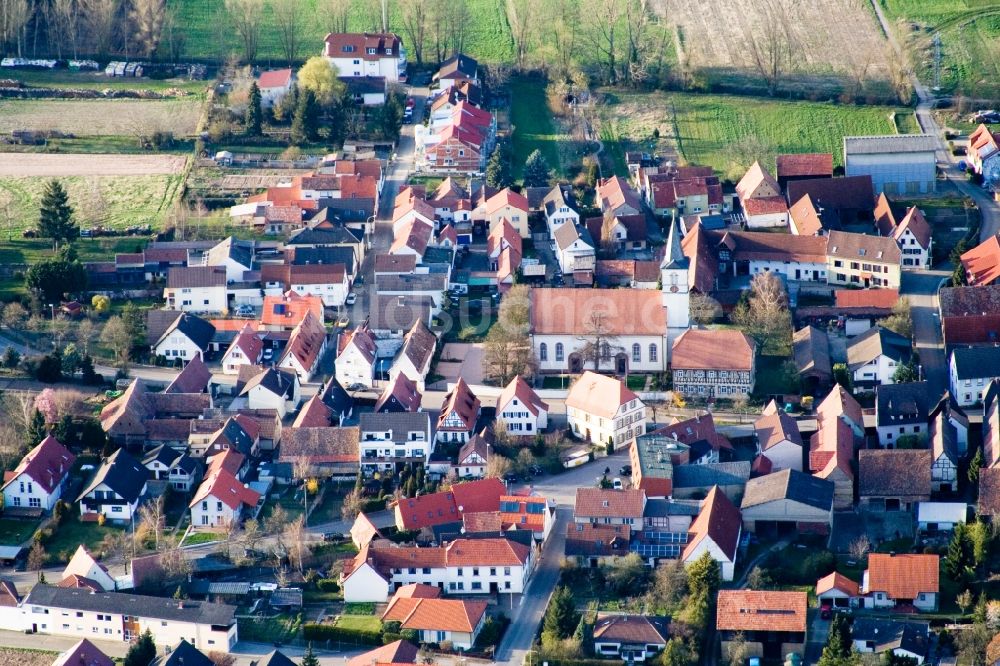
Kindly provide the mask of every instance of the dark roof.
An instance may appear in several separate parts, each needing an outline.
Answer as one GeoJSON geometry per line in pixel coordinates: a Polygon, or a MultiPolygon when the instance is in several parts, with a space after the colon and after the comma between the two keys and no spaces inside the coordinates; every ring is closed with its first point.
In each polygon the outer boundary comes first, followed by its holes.
{"type": "Polygon", "coordinates": [[[349,94],[354,95],[360,95],[386,92],[386,81],[385,77],[369,76],[363,77],[339,77],[345,83],[349,94]]]}
{"type": "Polygon", "coordinates": [[[860,496],[888,497],[917,495],[922,496],[929,496],[931,491],[931,478],[932,452],[928,449],[913,450],[907,449],[890,449],[886,450],[859,450],[858,467],[858,491],[860,496]]]}
{"type": "Polygon", "coordinates": [[[461,78],[454,75],[461,74],[470,79],[475,77],[478,69],[478,64],[476,60],[464,54],[457,54],[442,62],[439,70],[435,77],[439,79],[442,78],[461,78]]]}
{"type": "Polygon", "coordinates": [[[223,267],[205,266],[175,267],[168,268],[167,283],[167,288],[193,288],[226,287],[226,271],[223,267]]]}
{"type": "Polygon", "coordinates": [[[668,617],[634,615],[602,614],[596,619],[593,629],[594,640],[632,645],[665,644],[669,638],[668,629],[669,621],[668,617]]]}
{"type": "Polygon", "coordinates": [[[750,477],[751,462],[747,461],[712,463],[697,465],[677,465],[673,471],[673,485],[675,489],[684,488],[707,488],[713,485],[725,486],[746,484],[750,477]]]}
{"type": "Polygon", "coordinates": [[[834,492],[834,483],[796,470],[786,469],[778,472],[751,479],[747,484],[741,506],[743,509],[778,500],[790,500],[822,510],[831,510],[834,492]]]}
{"type": "Polygon", "coordinates": [[[879,653],[897,648],[923,656],[927,656],[928,644],[929,624],[925,622],[914,622],[877,618],[857,617],[851,625],[851,638],[856,641],[874,641],[875,645],[874,652],[879,653]]]}
{"type": "Polygon", "coordinates": [[[293,395],[297,376],[294,372],[278,369],[272,367],[262,371],[249,379],[241,391],[241,395],[249,393],[250,390],[259,385],[278,396],[289,397],[293,395]]]}
{"type": "Polygon", "coordinates": [[[408,432],[430,433],[430,415],[426,412],[366,412],[359,415],[359,425],[362,445],[365,441],[364,432],[391,432],[390,438],[392,442],[401,443],[408,441],[408,432]]]}
{"type": "Polygon", "coordinates": [[[174,599],[116,592],[94,592],[78,588],[62,588],[45,584],[36,584],[25,599],[25,603],[35,605],[94,612],[103,612],[147,618],[226,626],[234,625],[236,608],[228,605],[186,600],[181,603],[174,599]]]}
{"type": "Polygon", "coordinates": [[[430,322],[433,299],[429,296],[404,296],[375,294],[370,309],[370,327],[375,330],[399,330],[408,331],[417,319],[422,319],[426,324],[430,322]]]}
{"type": "Polygon", "coordinates": [[[169,654],[163,654],[158,656],[151,662],[150,666],[214,666],[212,660],[192,645],[182,638],[180,643],[173,647],[169,654]]]}
{"type": "Polygon", "coordinates": [[[209,322],[189,313],[180,313],[172,324],[168,325],[154,345],[160,343],[164,337],[176,330],[186,336],[203,351],[206,351],[215,334],[215,327],[209,322]]]}
{"type": "Polygon", "coordinates": [[[88,639],[82,639],[68,650],[61,654],[51,666],[115,666],[115,662],[94,645],[88,639]]]}
{"type": "Polygon", "coordinates": [[[985,346],[983,347],[964,347],[953,349],[953,362],[956,370],[958,380],[968,379],[1000,377],[1000,347],[985,346]]]}
{"type": "Polygon", "coordinates": [[[336,379],[331,377],[325,386],[320,396],[323,403],[341,417],[350,414],[353,408],[353,399],[336,379]]]}
{"type": "Polygon", "coordinates": [[[288,263],[292,265],[324,265],[343,264],[347,274],[352,275],[355,271],[354,261],[355,257],[355,249],[348,246],[341,245],[332,247],[294,247],[288,255],[288,263]]]}
{"type": "Polygon", "coordinates": [[[897,363],[905,363],[910,360],[912,352],[911,341],[907,338],[881,326],[875,326],[858,335],[847,346],[847,357],[848,365],[852,372],[884,355],[897,363]]]}
{"type": "MultiPolygon", "coordinates": [[[[356,244],[360,242],[354,231],[341,226],[331,228],[318,227],[314,228],[306,227],[292,232],[285,246],[308,245],[335,246],[356,244]]],[[[300,252],[305,248],[296,248],[296,256],[300,252]]],[[[329,210],[328,207],[322,210],[329,210]]]]}
{"type": "Polygon", "coordinates": [[[119,449],[103,462],[80,495],[81,499],[95,489],[98,485],[104,484],[130,503],[138,500],[146,483],[148,472],[143,465],[123,449],[119,449]]]}
{"type": "Polygon", "coordinates": [[[929,411],[933,406],[930,396],[928,383],[925,381],[902,384],[884,384],[877,387],[876,398],[876,418],[878,426],[893,426],[920,423],[926,423],[929,411]]]}
{"type": "Polygon", "coordinates": [[[297,666],[297,664],[281,652],[277,650],[273,650],[258,661],[252,662],[251,666],[297,666]]]}
{"type": "Polygon", "coordinates": [[[159,309],[151,309],[146,311],[146,326],[147,340],[155,342],[161,339],[166,330],[172,325],[183,312],[179,310],[159,309]]]}
{"type": "Polygon", "coordinates": [[[643,518],[664,517],[678,515],[697,516],[700,511],[700,502],[697,500],[678,500],[662,498],[651,498],[647,499],[643,514],[643,518]]]}
{"type": "Polygon", "coordinates": [[[829,341],[826,331],[812,326],[806,326],[793,334],[793,357],[798,373],[827,380],[832,379],[832,368],[829,341]]]}
{"type": "Polygon", "coordinates": [[[183,454],[175,449],[165,444],[161,444],[150,451],[143,457],[142,461],[144,465],[149,465],[157,461],[168,468],[172,466],[175,460],[181,457],[183,454]]]}
{"type": "Polygon", "coordinates": [[[211,372],[205,364],[200,355],[191,359],[169,385],[164,389],[164,393],[178,393],[182,394],[203,393],[207,390],[212,378],[211,372]]]}
{"type": "Polygon", "coordinates": [[[788,203],[798,202],[804,195],[809,195],[814,205],[818,208],[830,209],[875,210],[875,195],[871,175],[836,177],[789,181],[786,186],[788,203]]]}

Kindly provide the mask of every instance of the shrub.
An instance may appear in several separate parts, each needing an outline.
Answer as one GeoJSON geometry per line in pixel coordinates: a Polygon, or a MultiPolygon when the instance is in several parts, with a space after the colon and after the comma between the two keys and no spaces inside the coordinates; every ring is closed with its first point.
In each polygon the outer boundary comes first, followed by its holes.
{"type": "Polygon", "coordinates": [[[307,641],[329,641],[369,645],[382,645],[382,632],[378,631],[358,630],[340,627],[330,624],[307,623],[303,627],[303,638],[307,641]]]}
{"type": "Polygon", "coordinates": [[[338,581],[334,579],[319,579],[317,582],[317,587],[320,591],[334,593],[338,592],[340,588],[338,581]]]}

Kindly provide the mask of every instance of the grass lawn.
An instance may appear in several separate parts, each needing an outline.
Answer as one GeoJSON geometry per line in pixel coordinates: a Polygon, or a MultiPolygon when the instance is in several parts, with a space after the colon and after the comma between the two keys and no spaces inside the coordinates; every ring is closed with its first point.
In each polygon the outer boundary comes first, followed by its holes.
{"type": "Polygon", "coordinates": [[[368,631],[377,632],[382,630],[382,623],[379,618],[371,615],[340,615],[335,622],[335,626],[355,631],[368,631]]]}
{"type": "MultiPolygon", "coordinates": [[[[165,216],[182,190],[182,175],[95,176],[91,177],[78,176],[59,178],[69,194],[70,204],[74,207],[77,220],[82,227],[99,226],[123,228],[135,225],[150,225],[154,230],[159,228],[165,216]]],[[[36,226],[40,201],[48,178],[0,178],[0,207],[10,201],[10,221],[3,231],[19,237],[22,231],[36,226]]],[[[99,239],[85,240],[79,244],[82,258],[84,248],[87,244],[106,242],[99,239]]],[[[5,253],[12,248],[13,240],[0,244],[0,253],[5,253]]],[[[132,238],[126,247],[135,247],[137,240],[132,238]]]]}
{"type": "Polygon", "coordinates": [[[39,525],[39,521],[33,520],[27,520],[0,518],[0,545],[12,546],[21,544],[28,540],[34,533],[39,525]]]}
{"type": "MultiPolygon", "coordinates": [[[[149,239],[142,237],[116,237],[112,238],[81,238],[74,245],[82,261],[113,260],[116,253],[132,252],[145,246],[149,239]]],[[[45,239],[8,238],[0,240],[0,264],[11,264],[34,263],[41,259],[52,255],[52,243],[45,239]]]]}
{"type": "Polygon", "coordinates": [[[566,389],[572,381],[572,377],[568,376],[551,376],[547,375],[542,378],[542,389],[566,389]]]}
{"type": "Polygon", "coordinates": [[[314,509],[310,516],[310,524],[322,524],[335,521],[340,520],[344,494],[352,488],[352,484],[343,484],[342,488],[334,484],[329,484],[324,494],[322,503],[314,509]]]}
{"type": "Polygon", "coordinates": [[[511,122],[513,126],[512,142],[513,146],[512,164],[514,178],[521,178],[522,168],[529,155],[535,150],[540,150],[551,168],[558,171],[560,163],[558,142],[568,140],[564,135],[557,133],[556,125],[549,111],[546,99],[544,82],[540,80],[512,79],[511,84],[511,122]]]}
{"type": "Polygon", "coordinates": [[[759,356],[757,362],[756,377],[754,394],[758,396],[764,396],[775,394],[796,393],[800,387],[788,383],[787,376],[782,367],[789,359],[782,356],[759,356]]]}
{"type": "Polygon", "coordinates": [[[272,515],[276,506],[281,506],[285,512],[289,521],[294,521],[304,513],[302,498],[301,495],[295,496],[295,492],[298,488],[288,487],[279,495],[272,493],[270,500],[264,505],[258,518],[261,523],[267,521],[272,515]]]}
{"type": "Polygon", "coordinates": [[[190,94],[205,95],[211,81],[191,81],[184,79],[172,79],[158,80],[143,78],[107,77],[103,72],[75,72],[63,69],[51,70],[38,70],[18,69],[11,74],[10,78],[18,80],[29,86],[38,87],[101,90],[150,90],[172,95],[180,94],[190,94]]]}
{"type": "Polygon", "coordinates": [[[69,517],[57,528],[52,536],[43,544],[47,552],[49,563],[60,562],[67,562],[79,545],[83,545],[94,554],[101,551],[101,543],[106,535],[122,531],[123,528],[113,526],[109,523],[102,526],[95,522],[80,522],[78,514],[69,517]]]}
{"type": "MultiPolygon", "coordinates": [[[[225,14],[223,0],[168,0],[168,4],[178,10],[177,19],[185,38],[184,57],[222,60],[231,52],[241,52],[237,36],[229,27],[231,22],[225,14]]],[[[504,8],[505,0],[467,0],[468,16],[464,51],[484,62],[511,61],[513,57],[513,41],[504,8]]],[[[299,30],[301,40],[298,58],[303,59],[319,52],[325,34],[331,30],[324,16],[322,0],[302,0],[300,12],[304,19],[299,30]]],[[[273,9],[270,2],[266,2],[259,45],[258,64],[274,67],[284,66],[285,61],[274,26],[273,9]]],[[[348,31],[370,31],[381,24],[379,5],[365,0],[351,0],[348,31]]],[[[398,32],[402,26],[399,3],[389,3],[389,25],[398,32]]],[[[408,59],[415,61],[412,49],[408,59]]],[[[427,39],[428,53],[431,39],[427,39]]]]}
{"type": "Polygon", "coordinates": [[[140,100],[136,99],[76,99],[72,100],[54,99],[0,99],[0,132],[6,133],[15,130],[49,130],[57,128],[60,132],[83,135],[137,136],[139,132],[172,131],[175,136],[189,136],[194,134],[201,113],[203,100],[193,96],[185,99],[140,100]]]}
{"type": "Polygon", "coordinates": [[[207,532],[198,532],[190,533],[184,540],[184,545],[193,545],[218,541],[222,539],[223,535],[213,532],[205,531],[207,532]]]}

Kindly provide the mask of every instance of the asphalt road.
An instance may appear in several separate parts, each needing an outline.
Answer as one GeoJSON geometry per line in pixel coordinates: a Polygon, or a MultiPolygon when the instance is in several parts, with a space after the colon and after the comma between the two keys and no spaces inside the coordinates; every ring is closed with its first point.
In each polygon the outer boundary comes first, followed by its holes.
{"type": "Polygon", "coordinates": [[[949,271],[921,271],[903,271],[902,277],[901,293],[907,297],[910,302],[914,329],[914,344],[920,358],[920,365],[923,374],[930,384],[932,395],[938,396],[948,388],[948,371],[938,312],[938,290],[943,280],[948,279],[949,271]]]}

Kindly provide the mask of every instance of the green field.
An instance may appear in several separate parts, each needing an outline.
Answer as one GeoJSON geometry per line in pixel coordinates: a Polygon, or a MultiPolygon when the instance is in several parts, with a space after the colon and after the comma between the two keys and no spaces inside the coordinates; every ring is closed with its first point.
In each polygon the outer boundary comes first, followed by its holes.
{"type": "Polygon", "coordinates": [[[191,81],[184,79],[173,79],[157,80],[146,78],[107,77],[101,72],[75,72],[67,70],[38,70],[18,69],[10,74],[10,78],[18,80],[29,86],[66,89],[111,90],[149,90],[172,96],[183,95],[204,95],[211,82],[205,81],[191,81]]]}
{"type": "Polygon", "coordinates": [[[540,151],[554,170],[560,167],[559,144],[569,139],[566,135],[557,133],[556,126],[547,106],[544,81],[538,80],[512,79],[511,84],[511,122],[513,126],[512,143],[513,151],[512,158],[513,174],[516,179],[521,176],[522,168],[528,156],[536,149],[540,151]]]}
{"type": "Polygon", "coordinates": [[[172,131],[175,136],[182,137],[194,134],[200,117],[203,100],[195,96],[184,98],[153,100],[119,99],[33,99],[29,100],[15,99],[0,100],[0,133],[9,133],[16,130],[46,131],[57,130],[61,132],[87,136],[131,136],[148,135],[155,131],[172,131]]]}
{"type": "MultiPolygon", "coordinates": [[[[148,224],[157,230],[181,191],[182,175],[137,175],[125,176],[64,177],[59,179],[68,190],[71,205],[75,207],[77,220],[82,227],[97,226],[116,228],[148,224]]],[[[0,228],[0,237],[12,234],[19,237],[23,230],[36,227],[39,205],[48,178],[0,178],[0,210],[10,202],[10,216],[8,224],[0,228]]]]}
{"type": "Polygon", "coordinates": [[[371,631],[376,632],[382,630],[382,624],[378,617],[367,615],[340,615],[335,622],[335,626],[354,631],[371,631]]]}
{"type": "MultiPolygon", "coordinates": [[[[677,148],[687,163],[710,166],[729,178],[738,178],[755,158],[772,165],[776,153],[832,152],[836,164],[842,164],[842,137],[850,135],[892,134],[896,132],[890,113],[908,114],[911,110],[888,107],[840,105],[801,101],[780,101],[721,95],[709,95],[617,92],[610,96],[606,114],[616,120],[619,140],[643,140],[655,128],[664,136],[675,131],[677,148]]],[[[605,145],[608,151],[621,150],[612,145],[605,145]]]]}
{"type": "Polygon", "coordinates": [[[0,518],[0,545],[12,546],[21,544],[28,540],[38,527],[38,520],[27,520],[0,518]]]}
{"type": "Polygon", "coordinates": [[[1000,99],[1000,3],[996,0],[880,0],[888,19],[894,24],[897,36],[909,47],[911,61],[922,82],[932,86],[934,80],[932,39],[935,33],[941,34],[942,50],[941,87],[943,92],[958,93],[977,98],[1000,99]]]}
{"type": "MultiPolygon", "coordinates": [[[[188,57],[224,60],[230,52],[239,52],[241,47],[223,8],[223,0],[169,0],[169,4],[178,9],[178,19],[186,39],[184,55],[188,57]]],[[[464,51],[485,62],[510,61],[513,57],[513,42],[504,9],[504,0],[467,0],[468,13],[467,32],[464,51]]],[[[322,11],[323,0],[301,0],[302,18],[300,59],[320,53],[324,36],[330,31],[327,20],[322,11]]],[[[276,66],[284,63],[284,56],[275,30],[267,28],[272,24],[273,9],[270,2],[266,2],[258,59],[259,64],[276,66]]],[[[377,3],[366,0],[353,0],[349,29],[359,31],[376,29],[382,25],[377,3]]],[[[392,30],[403,32],[397,3],[389,3],[390,9],[389,23],[392,30]]]]}

